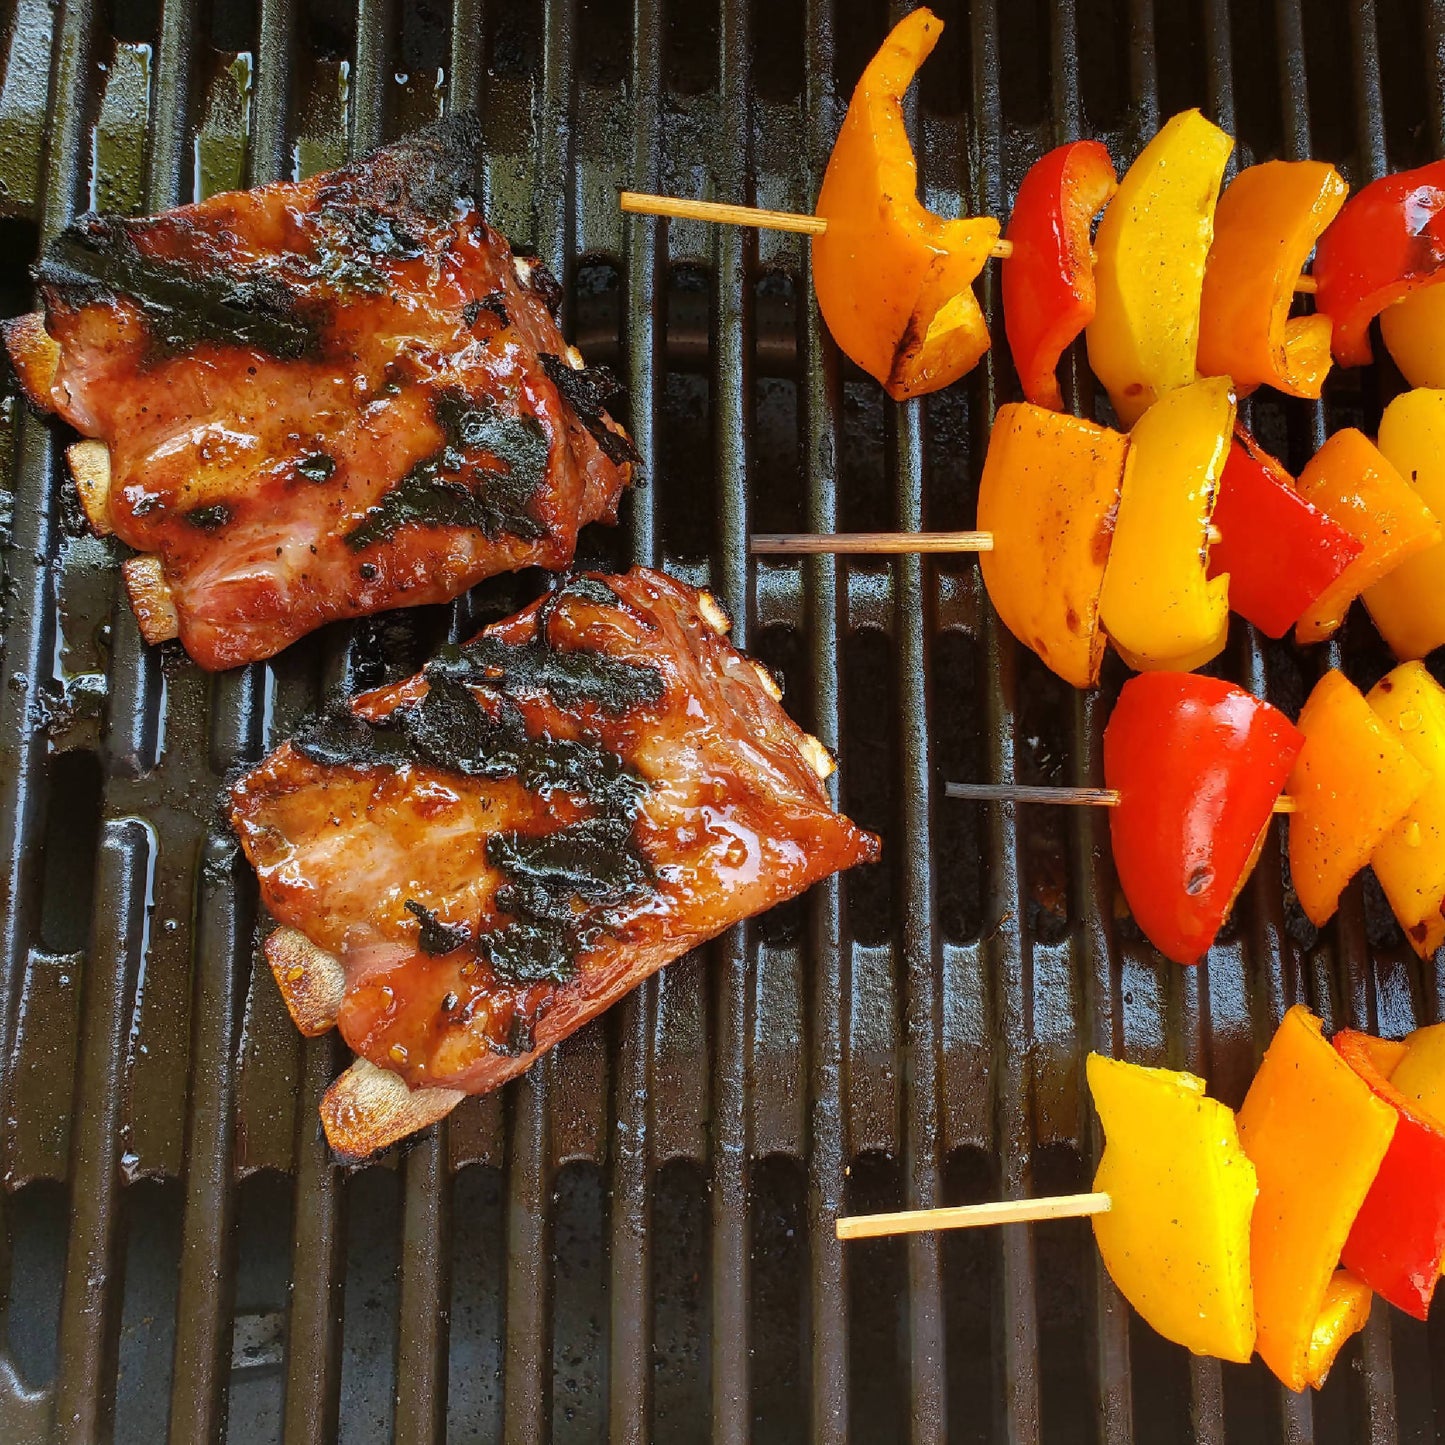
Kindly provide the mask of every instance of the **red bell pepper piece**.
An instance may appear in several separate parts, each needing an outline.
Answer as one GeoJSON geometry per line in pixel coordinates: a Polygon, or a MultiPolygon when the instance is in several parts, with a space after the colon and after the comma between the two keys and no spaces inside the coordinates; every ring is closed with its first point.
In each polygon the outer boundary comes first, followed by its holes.
{"type": "Polygon", "coordinates": [[[1123,687],[1104,734],[1105,783],[1120,794],[1110,818],[1115,870],[1135,920],[1161,953],[1181,964],[1194,964],[1207,952],[1255,861],[1274,807],[1304,740],[1284,714],[1230,682],[1189,673],[1153,672],[1133,677],[1123,687]]]}
{"type": "Polygon", "coordinates": [[[1332,318],[1332,352],[1341,365],[1367,365],[1372,359],[1368,325],[1379,312],[1412,291],[1445,278],[1445,161],[1438,161],[1419,168],[1390,175],[1368,185],[1348,201],[1317,244],[1313,273],[1317,283],[1316,310],[1332,318]]]}
{"type": "Polygon", "coordinates": [[[1117,189],[1117,177],[1106,147],[1098,141],[1076,141],[1049,151],[1029,169],[1018,191],[1005,235],[1015,248],[1004,267],[1002,288],[1006,329],[1017,372],[1028,401],[1061,411],[1062,399],[1055,373],[1061,354],[1095,315],[1094,261],[1090,233],[1091,221],[1117,189]]]}
{"type": "Polygon", "coordinates": [[[1300,496],[1284,466],[1263,450],[1246,430],[1238,426],[1221,479],[1212,519],[1222,538],[1209,549],[1209,577],[1229,574],[1229,607],[1271,637],[1281,637],[1362,551],[1362,542],[1300,496]]]}
{"type": "Polygon", "coordinates": [[[1332,1040],[1338,1052],[1379,1098],[1390,1104],[1399,1116],[1393,1138],[1341,1254],[1344,1265],[1386,1300],[1419,1319],[1426,1319],[1445,1256],[1445,1130],[1391,1085],[1388,1076],[1405,1051],[1405,1045],[1393,1044],[1354,1031],[1343,1031],[1332,1040]]]}

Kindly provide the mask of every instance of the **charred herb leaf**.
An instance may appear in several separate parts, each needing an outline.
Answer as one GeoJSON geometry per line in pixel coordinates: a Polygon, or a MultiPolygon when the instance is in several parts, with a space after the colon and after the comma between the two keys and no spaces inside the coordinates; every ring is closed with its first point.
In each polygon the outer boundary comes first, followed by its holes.
{"type": "Polygon", "coordinates": [[[437,395],[433,413],[444,434],[444,444],[432,455],[415,464],[344,539],[354,551],[390,538],[399,528],[410,525],[477,528],[490,540],[504,532],[531,541],[547,536],[547,529],[530,514],[529,507],[544,483],[549,449],[546,434],[533,416],[505,414],[489,399],[450,389],[437,395]],[[500,468],[483,461],[483,455],[502,464],[500,468]]]}
{"type": "Polygon", "coordinates": [[[588,819],[541,836],[516,833],[493,834],[487,841],[487,859],[510,880],[497,894],[496,902],[503,911],[553,923],[568,924],[577,920],[577,900],[592,907],[614,906],[636,895],[648,882],[649,872],[642,858],[629,846],[632,819],[624,814],[588,819]]]}
{"type": "Polygon", "coordinates": [[[592,366],[576,369],[561,358],[550,353],[539,353],[539,360],[546,374],[609,459],[616,464],[641,462],[641,454],[629,438],[609,428],[604,419],[607,402],[625,392],[625,388],[606,366],[592,366]]]}
{"type": "Polygon", "coordinates": [[[232,509],[222,502],[194,508],[183,514],[186,521],[194,527],[205,532],[219,531],[232,520],[232,509]]]}
{"type": "Polygon", "coordinates": [[[428,955],[437,956],[448,954],[467,944],[471,938],[469,930],[462,926],[443,923],[435,911],[427,908],[415,899],[405,899],[404,907],[418,919],[418,944],[422,951],[428,955]]]}

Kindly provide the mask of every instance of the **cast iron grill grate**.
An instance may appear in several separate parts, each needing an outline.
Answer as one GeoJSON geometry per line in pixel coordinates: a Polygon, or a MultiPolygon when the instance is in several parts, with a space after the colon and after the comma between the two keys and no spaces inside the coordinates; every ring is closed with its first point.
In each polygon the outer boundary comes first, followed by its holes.
{"type": "MultiPolygon", "coordinates": [[[[834,1213],[1082,1187],[1096,1153],[1079,1067],[1088,1046],[1205,1072],[1236,1103],[1275,1019],[1299,997],[1339,1024],[1398,1031],[1445,1014],[1445,978],[1413,961],[1376,895],[1353,888],[1336,926],[1316,937],[1287,896],[1275,842],[1207,969],[1162,969],[1116,912],[1105,825],[1086,810],[984,811],[942,802],[944,779],[1097,780],[1100,730],[1120,676],[1096,700],[1075,696],[1000,632],[970,562],[748,562],[749,529],[967,526],[989,417],[1015,386],[1001,351],[949,393],[898,409],[840,361],[817,321],[798,240],[620,217],[621,185],[806,208],[849,90],[888,17],[875,0],[453,0],[239,0],[210,12],[196,0],[6,0],[0,88],[0,300],[9,314],[30,304],[25,269],[40,239],[86,203],[142,210],[330,164],[453,106],[485,115],[485,203],[493,221],[568,278],[568,326],[588,354],[628,374],[633,432],[652,466],[618,530],[585,539],[587,562],[651,561],[723,593],[746,644],[784,672],[793,711],[842,755],[841,802],[886,837],[886,859],[678,963],[499,1097],[473,1102],[408,1151],[352,1175],[332,1168],[315,1122],[316,1097],[342,1063],[331,1039],[298,1040],[258,959],[256,896],[213,811],[225,770],[260,754],[337,682],[370,683],[535,593],[542,578],[497,579],[457,606],[330,630],[266,665],[208,680],[179,657],[144,650],[117,590],[114,549],[81,535],[61,484],[59,429],[7,410],[4,683],[0,696],[0,1011],[5,1173],[0,1438],[199,1441],[642,1439],[1378,1441],[1433,1439],[1445,1391],[1445,1334],[1377,1313],[1316,1401],[1288,1397],[1260,1371],[1188,1359],[1132,1320],[1101,1272],[1086,1224],[839,1248],[834,1213]]],[[[935,2],[949,24],[917,105],[924,183],[935,208],[1002,213],[1031,158],[1085,130],[1130,157],[1161,116],[1195,103],[1239,135],[1239,159],[1321,153],[1358,182],[1445,152],[1445,5],[1397,0],[935,2]]],[[[1399,379],[1367,371],[1336,378],[1328,407],[1258,401],[1254,427],[1297,467],[1329,426],[1372,424],[1399,379]]],[[[1293,708],[1323,663],[1236,629],[1223,666],[1293,708]]],[[[1342,646],[1356,681],[1371,683],[1387,661],[1359,618],[1342,646]]],[[[1075,360],[1069,390],[1087,410],[1092,383],[1075,360]]]]}

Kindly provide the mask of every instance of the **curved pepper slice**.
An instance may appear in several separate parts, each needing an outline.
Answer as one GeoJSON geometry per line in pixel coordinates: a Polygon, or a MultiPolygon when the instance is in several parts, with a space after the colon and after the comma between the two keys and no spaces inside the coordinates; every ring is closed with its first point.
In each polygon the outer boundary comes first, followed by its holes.
{"type": "Polygon", "coordinates": [[[1386,307],[1415,290],[1445,278],[1445,160],[1385,177],[1364,187],[1346,205],[1319,241],[1313,272],[1317,282],[1316,309],[1333,321],[1332,346],[1336,361],[1345,366],[1367,365],[1373,357],[1368,331],[1371,320],[1386,307]]]}
{"type": "Polygon", "coordinates": [[[1379,721],[1429,775],[1430,781],[1412,806],[1377,844],[1370,861],[1394,913],[1418,955],[1428,959],[1445,940],[1445,692],[1420,662],[1414,661],[1398,666],[1372,689],[1366,699],[1379,721]]]}
{"type": "Polygon", "coordinates": [[[1336,669],[1322,676],[1304,705],[1297,725],[1305,740],[1286,788],[1296,805],[1289,823],[1289,858],[1292,883],[1303,911],[1316,926],[1322,926],[1335,911],[1341,890],[1423,793],[1431,777],[1392,736],[1355,687],[1336,669]]]}
{"type": "Polygon", "coordinates": [[[1215,203],[1233,140],[1194,109],[1172,117],[1148,144],[1124,176],[1097,232],[1095,269],[1096,313],[1086,330],[1090,366],[1107,389],[1120,420],[1130,426],[1160,395],[1195,380],[1204,272],[1212,240],[1215,203]]]}
{"type": "Polygon", "coordinates": [[[1373,1094],[1323,1037],[1320,1020],[1298,1004],[1287,1012],[1265,1055],[1237,1118],[1241,1141],[1257,1172],[1259,1195],[1253,1218],[1251,1250],[1259,1354],[1286,1386],[1297,1391],[1321,1384],[1341,1345],[1368,1317],[1369,1290],[1359,1280],[1334,1272],[1347,1236],[1384,1158],[1396,1128],[1396,1111],[1373,1094]]]}
{"type": "Polygon", "coordinates": [[[1204,1081],[1193,1074],[1137,1066],[1090,1053],[1086,1066],[1089,1087],[1107,1139],[1093,1188],[1110,1195],[1111,1210],[1093,1216],[1094,1234],[1107,1270],[1124,1297],[1159,1334],[1198,1353],[1241,1363],[1250,1359],[1256,1336],[1250,1269],[1250,1228],[1257,1190],[1254,1168],[1241,1146],[1232,1109],[1206,1096],[1204,1081]]]}
{"type": "MultiPolygon", "coordinates": [[[[1409,555],[1361,595],[1375,624],[1398,659],[1420,659],[1445,642],[1445,540],[1409,555]]],[[[1411,486],[1420,502],[1438,519],[1445,516],[1445,391],[1414,390],[1396,397],[1383,411],[1377,444],[1382,454],[1411,486]]]]}
{"type": "Polygon", "coordinates": [[[1179,964],[1194,964],[1207,952],[1254,863],[1276,802],[1304,741],[1284,714],[1230,682],[1187,673],[1153,673],[1134,677],[1124,685],[1104,733],[1105,784],[1119,793],[1118,805],[1109,810],[1112,848],[1118,880],[1137,924],[1161,952],[1179,964]]]}
{"type": "Polygon", "coordinates": [[[1334,1047],[1374,1094],[1396,1112],[1397,1124],[1387,1152],[1352,1227],[1342,1253],[1342,1264],[1380,1296],[1417,1319],[1426,1319],[1445,1258],[1445,1130],[1393,1086],[1389,1076],[1408,1050],[1404,1044],[1390,1043],[1352,1030],[1335,1035],[1334,1047]]]}
{"type": "Polygon", "coordinates": [[[1445,388],[1445,287],[1431,285],[1418,290],[1385,308],[1380,314],[1381,334],[1387,349],[1411,387],[1445,388]]]}
{"type": "Polygon", "coordinates": [[[1014,247],[1001,279],[1006,329],[1016,369],[1027,400],[1045,408],[1063,409],[1056,371],[1062,352],[1079,335],[1095,314],[1094,263],[1090,232],[1091,221],[1117,190],[1117,177],[1106,147],[1096,140],[1070,142],[1047,153],[1028,170],[1018,190],[1005,235],[1014,247]]]}
{"type": "Polygon", "coordinates": [[[1441,541],[1441,526],[1412,487],[1361,432],[1350,427],[1331,436],[1306,466],[1298,482],[1300,494],[1361,542],[1362,552],[1303,614],[1296,627],[1296,640],[1305,644],[1332,636],[1343,621],[1352,601],[1405,559],[1441,541]]]}
{"type": "Polygon", "coordinates": [[[1010,631],[1068,683],[1084,689],[1097,683],[1105,642],[1099,626],[1099,600],[1129,449],[1125,436],[1086,421],[1026,403],[1000,407],[992,429],[978,496],[978,526],[993,533],[993,550],[979,554],[983,579],[994,606],[1010,631]]]}
{"type": "Polygon", "coordinates": [[[839,347],[898,401],[945,386],[969,370],[989,347],[989,332],[971,287],[999,235],[998,223],[990,217],[948,221],[928,211],[917,199],[917,168],[902,116],[901,98],[942,32],[942,22],[925,7],[911,12],[896,26],[860,77],[826,170],[815,212],[829,224],[812,242],[813,283],[822,314],[839,347]]]}
{"type": "Polygon", "coordinates": [[[1330,364],[1331,321],[1319,313],[1291,318],[1295,284],[1317,240],[1344,203],[1348,187],[1333,166],[1317,161],[1271,161],[1242,169],[1222,194],[1214,215],[1214,237],[1204,277],[1197,368],[1206,375],[1231,375],[1240,391],[1264,383],[1294,396],[1318,398],[1330,364]]]}
{"type": "Polygon", "coordinates": [[[1102,625],[1126,661],[1137,669],[1191,670],[1212,658],[1225,646],[1228,626],[1228,577],[1207,578],[1208,528],[1234,424],[1234,399],[1229,378],[1209,378],[1169,392],[1140,419],[1130,437],[1131,463],[1126,472],[1101,599],[1102,625]]]}
{"type": "Polygon", "coordinates": [[[1281,637],[1360,554],[1364,545],[1300,496],[1284,466],[1263,450],[1247,431],[1237,426],[1222,476],[1211,521],[1221,537],[1210,549],[1209,575],[1229,575],[1229,607],[1271,637],[1281,637]]]}

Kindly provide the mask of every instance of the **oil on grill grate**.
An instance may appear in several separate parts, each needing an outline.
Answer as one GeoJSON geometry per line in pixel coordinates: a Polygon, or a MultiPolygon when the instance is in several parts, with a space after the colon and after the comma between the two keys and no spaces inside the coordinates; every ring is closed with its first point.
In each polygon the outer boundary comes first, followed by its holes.
{"type": "MultiPolygon", "coordinates": [[[[569,277],[568,325],[588,353],[629,375],[634,435],[653,464],[620,529],[586,538],[586,561],[655,561],[726,596],[745,641],[786,673],[792,709],[842,755],[841,801],[886,836],[887,859],[673,967],[498,1098],[474,1102],[411,1150],[347,1176],[328,1163],[314,1101],[340,1063],[331,1040],[299,1041],[257,959],[255,899],[211,812],[218,778],[287,729],[336,681],[373,682],[538,590],[540,578],[499,579],[456,607],[331,630],[265,666],[208,681],[180,659],[143,650],[117,594],[114,549],[81,535],[57,484],[58,434],[6,408],[5,686],[0,689],[0,1006],[5,1177],[0,1438],[141,1441],[616,1439],[1416,1440],[1433,1437],[1445,1389],[1445,1334],[1377,1316],[1315,1403],[1284,1396],[1261,1372],[1187,1360],[1128,1319],[1078,1221],[1005,1237],[874,1242],[843,1253],[830,1236],[833,1213],[1080,1187],[1097,1147],[1078,1082],[1089,1045],[1204,1071],[1237,1102],[1274,1018],[1297,997],[1338,1023],[1400,1031],[1445,1009],[1441,977],[1416,965],[1372,897],[1353,892],[1336,927],[1316,938],[1284,894],[1273,848],[1206,971],[1162,970],[1115,914],[1105,835],[1097,818],[986,816],[941,802],[944,777],[1094,778],[1107,701],[1074,698],[999,632],[969,564],[748,563],[748,528],[967,526],[988,416],[1015,385],[1000,357],[948,393],[900,410],[839,361],[818,325],[797,240],[621,219],[612,198],[621,184],[800,208],[810,201],[849,87],[888,19],[883,5],[852,0],[453,0],[253,0],[209,10],[193,0],[10,0],[0,11],[0,297],[8,314],[28,304],[25,266],[41,237],[90,201],[138,211],[328,163],[455,106],[486,117],[485,199],[493,221],[569,277]]],[[[1240,136],[1240,158],[1328,154],[1357,182],[1443,151],[1445,6],[1404,0],[1065,0],[936,4],[950,26],[923,82],[918,119],[929,204],[999,212],[1040,149],[1087,130],[1129,156],[1161,116],[1197,103],[1240,136]]],[[[1259,402],[1255,429],[1297,466],[1327,425],[1374,424],[1393,377],[1344,375],[1328,407],[1259,402]]],[[[1238,629],[1225,659],[1229,673],[1293,707],[1310,682],[1295,654],[1238,629]]],[[[1342,649],[1357,681],[1384,670],[1366,626],[1350,625],[1342,649]]]]}

